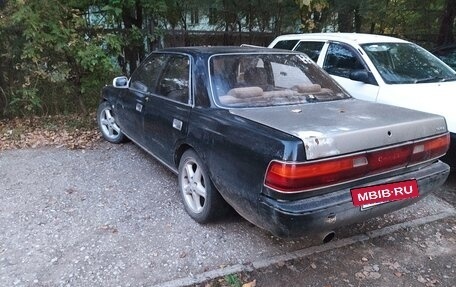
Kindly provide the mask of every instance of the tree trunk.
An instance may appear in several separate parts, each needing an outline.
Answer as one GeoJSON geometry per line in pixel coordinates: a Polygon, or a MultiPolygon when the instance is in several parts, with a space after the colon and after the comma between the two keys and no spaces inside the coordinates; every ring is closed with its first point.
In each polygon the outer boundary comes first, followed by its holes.
{"type": "Polygon", "coordinates": [[[353,12],[350,6],[346,8],[344,6],[344,9],[340,9],[338,13],[338,31],[341,32],[353,32],[353,12]]]}
{"type": "Polygon", "coordinates": [[[453,30],[453,24],[455,19],[456,13],[456,0],[446,0],[445,8],[442,14],[441,23],[438,36],[436,45],[439,46],[453,43],[454,41],[453,30]]]}
{"type": "Polygon", "coordinates": [[[80,111],[83,115],[87,115],[88,111],[86,106],[84,102],[82,91],[82,82],[81,80],[83,76],[83,70],[78,64],[76,60],[72,55],[68,54],[66,56],[66,60],[69,65],[71,68],[70,72],[70,76],[67,80],[72,83],[75,90],[74,92],[75,102],[79,105],[79,109],[80,111]]]}
{"type": "Polygon", "coordinates": [[[356,33],[360,33],[361,32],[362,22],[362,16],[359,9],[359,5],[357,5],[357,6],[354,10],[354,21],[355,31],[356,33]]]}
{"type": "Polygon", "coordinates": [[[333,1],[335,9],[336,9],[338,17],[337,19],[338,23],[338,32],[357,32],[361,30],[362,18],[360,14],[360,6],[359,1],[355,1],[342,1],[341,2],[333,1]]]}
{"type": "Polygon", "coordinates": [[[374,22],[372,22],[370,28],[370,32],[368,33],[373,34],[375,33],[375,29],[376,23],[374,22]]]}
{"type": "MultiPolygon", "coordinates": [[[[135,7],[128,7],[124,6],[122,13],[122,18],[127,35],[127,39],[132,28],[135,27],[141,31],[142,31],[143,21],[142,6],[140,0],[135,0],[135,7]]],[[[144,48],[142,43],[142,39],[138,42],[129,42],[133,40],[130,39],[124,47],[126,64],[129,66],[129,75],[137,68],[137,62],[143,58],[144,54],[144,48]]]]}

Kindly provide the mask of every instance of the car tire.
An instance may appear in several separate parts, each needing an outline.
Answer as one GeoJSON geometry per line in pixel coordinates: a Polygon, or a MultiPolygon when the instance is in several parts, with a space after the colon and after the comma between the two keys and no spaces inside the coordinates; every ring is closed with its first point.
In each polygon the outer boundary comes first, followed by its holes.
{"type": "Polygon", "coordinates": [[[228,209],[228,205],[213,184],[207,172],[206,167],[194,150],[187,150],[182,156],[180,160],[178,177],[179,189],[186,212],[198,223],[207,223],[215,220],[226,214],[228,209]]]}
{"type": "Polygon", "coordinates": [[[98,127],[102,134],[103,138],[109,142],[114,143],[121,143],[126,141],[127,139],[125,135],[122,132],[116,121],[115,115],[113,110],[111,106],[108,101],[103,101],[99,106],[97,110],[97,121],[98,127]]]}

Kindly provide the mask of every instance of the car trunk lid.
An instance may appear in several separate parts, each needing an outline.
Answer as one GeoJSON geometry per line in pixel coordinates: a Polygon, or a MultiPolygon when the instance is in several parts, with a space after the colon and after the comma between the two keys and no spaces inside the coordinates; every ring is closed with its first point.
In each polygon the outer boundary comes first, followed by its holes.
{"type": "Polygon", "coordinates": [[[231,113],[293,135],[301,139],[305,146],[306,158],[310,160],[352,153],[396,144],[440,134],[447,131],[445,120],[443,117],[418,111],[353,99],[314,103],[292,106],[285,106],[239,109],[231,109],[231,113]]]}

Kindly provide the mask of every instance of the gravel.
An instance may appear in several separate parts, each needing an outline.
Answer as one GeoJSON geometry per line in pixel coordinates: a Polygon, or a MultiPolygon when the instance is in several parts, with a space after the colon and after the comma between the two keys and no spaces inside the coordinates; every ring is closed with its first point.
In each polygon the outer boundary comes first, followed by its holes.
{"type": "MultiPolygon", "coordinates": [[[[0,286],[142,286],[159,285],[177,278],[183,278],[237,264],[244,264],[308,247],[316,243],[307,238],[296,240],[285,240],[277,238],[256,227],[234,214],[219,222],[207,225],[200,225],[191,220],[182,207],[178,192],[176,176],[132,143],[119,145],[101,143],[91,150],[70,150],[63,148],[48,148],[13,150],[0,152],[0,286]]],[[[451,208],[436,197],[431,196],[405,211],[344,230],[340,233],[348,236],[384,225],[404,221],[421,216],[425,216],[451,208]]],[[[374,265],[372,270],[357,270],[364,276],[377,276],[374,265]]]]}

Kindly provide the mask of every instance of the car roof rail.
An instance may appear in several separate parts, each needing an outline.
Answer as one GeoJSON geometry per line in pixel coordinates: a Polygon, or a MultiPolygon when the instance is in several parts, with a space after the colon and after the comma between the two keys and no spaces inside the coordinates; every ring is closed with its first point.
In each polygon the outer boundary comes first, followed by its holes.
{"type": "Polygon", "coordinates": [[[244,47],[259,48],[267,48],[267,47],[255,45],[247,44],[241,44],[240,47],[244,47]]]}

